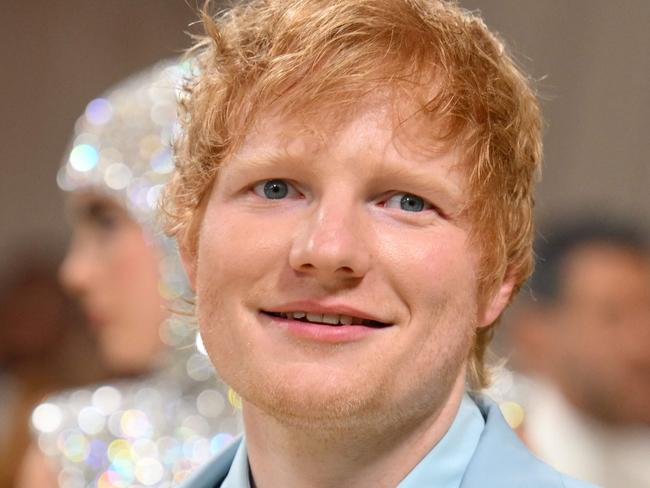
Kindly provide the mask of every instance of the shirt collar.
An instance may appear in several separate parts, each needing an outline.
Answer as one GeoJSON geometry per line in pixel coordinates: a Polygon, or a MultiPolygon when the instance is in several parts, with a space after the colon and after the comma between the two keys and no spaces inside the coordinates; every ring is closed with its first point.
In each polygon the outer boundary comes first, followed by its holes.
{"type": "Polygon", "coordinates": [[[221,488],[250,488],[249,465],[247,457],[247,453],[245,437],[243,437],[240,443],[227,475],[221,485],[221,488]]]}
{"type": "MultiPolygon", "coordinates": [[[[479,409],[469,395],[465,394],[461,402],[460,407],[452,424],[447,433],[399,484],[397,488],[419,488],[423,486],[434,486],[442,488],[459,488],[464,474],[477,446],[485,425],[484,419],[479,409]]],[[[227,476],[222,483],[221,488],[250,488],[249,467],[245,439],[243,438],[238,448],[227,476]]]]}
{"type": "Polygon", "coordinates": [[[400,483],[397,488],[419,488],[423,486],[434,486],[442,488],[459,488],[466,470],[474,454],[485,425],[485,421],[478,407],[468,394],[464,394],[460,407],[450,428],[444,436],[400,483]]]}

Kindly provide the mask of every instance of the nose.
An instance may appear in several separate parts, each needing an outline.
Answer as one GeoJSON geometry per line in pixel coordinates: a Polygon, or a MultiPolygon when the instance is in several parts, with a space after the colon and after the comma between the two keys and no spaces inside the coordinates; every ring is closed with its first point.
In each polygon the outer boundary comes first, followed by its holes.
{"type": "Polygon", "coordinates": [[[63,286],[71,293],[77,295],[83,295],[87,290],[91,284],[93,279],[93,273],[92,258],[89,254],[88,246],[82,241],[85,240],[76,233],[73,237],[65,257],[59,269],[59,278],[63,286]]]}
{"type": "Polygon", "coordinates": [[[328,202],[323,200],[302,223],[293,240],[289,258],[290,265],[295,270],[315,277],[324,284],[334,284],[362,278],[368,271],[372,259],[367,246],[370,237],[362,224],[360,216],[353,203],[339,199],[333,199],[328,202]]]}

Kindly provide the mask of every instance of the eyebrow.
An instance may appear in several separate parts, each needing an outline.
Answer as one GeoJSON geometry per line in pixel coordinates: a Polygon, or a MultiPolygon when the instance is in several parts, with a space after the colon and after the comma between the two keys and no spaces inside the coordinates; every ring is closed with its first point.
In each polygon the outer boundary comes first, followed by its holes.
{"type": "MultiPolygon", "coordinates": [[[[438,176],[432,175],[423,168],[419,168],[416,162],[412,167],[405,167],[386,161],[379,161],[372,167],[376,168],[376,173],[372,175],[372,180],[376,183],[387,183],[396,182],[407,186],[406,190],[428,194],[434,193],[437,194],[444,193],[449,195],[452,199],[457,200],[462,199],[463,191],[459,186],[438,176]]],[[[396,188],[397,191],[402,188],[396,188]]]]}
{"type": "Polygon", "coordinates": [[[222,170],[234,172],[235,174],[264,169],[271,167],[275,168],[293,165],[297,163],[303,163],[304,159],[298,157],[290,154],[284,151],[271,151],[266,150],[255,152],[248,156],[244,157],[237,155],[234,156],[222,166],[222,170]]]}

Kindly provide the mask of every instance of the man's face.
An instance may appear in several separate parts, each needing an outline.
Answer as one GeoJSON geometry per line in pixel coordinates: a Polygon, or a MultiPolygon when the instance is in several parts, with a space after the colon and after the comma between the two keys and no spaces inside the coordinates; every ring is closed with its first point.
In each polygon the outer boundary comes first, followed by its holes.
{"type": "Polygon", "coordinates": [[[224,379],[248,402],[275,416],[295,422],[353,419],[392,423],[425,418],[438,412],[452,390],[463,391],[465,364],[475,328],[492,323],[503,304],[493,304],[480,313],[477,304],[477,251],[468,240],[469,228],[458,215],[467,197],[465,175],[458,167],[456,151],[432,156],[413,151],[393,130],[393,115],[383,102],[364,105],[337,127],[322,120],[309,125],[288,122],[277,116],[263,116],[237,153],[223,165],[208,200],[201,225],[196,259],[185,260],[197,294],[198,318],[208,353],[224,379]]]}
{"type": "Polygon", "coordinates": [[[568,396],[579,406],[597,416],[629,422],[650,423],[650,356],[647,349],[650,344],[650,259],[640,253],[612,245],[594,243],[585,245],[570,254],[563,269],[563,285],[561,299],[552,319],[559,327],[552,328],[557,359],[554,363],[556,367],[556,374],[568,396]]]}

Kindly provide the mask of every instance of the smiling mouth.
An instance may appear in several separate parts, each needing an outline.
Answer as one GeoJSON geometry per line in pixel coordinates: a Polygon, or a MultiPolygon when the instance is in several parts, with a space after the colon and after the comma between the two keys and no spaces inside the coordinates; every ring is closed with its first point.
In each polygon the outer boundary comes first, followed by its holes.
{"type": "Polygon", "coordinates": [[[288,320],[293,320],[306,323],[311,323],[319,325],[336,326],[352,325],[353,326],[363,326],[375,328],[383,328],[391,326],[391,324],[378,321],[360,318],[348,315],[338,314],[325,314],[299,311],[293,312],[271,312],[262,310],[261,312],[268,316],[288,320]]]}

